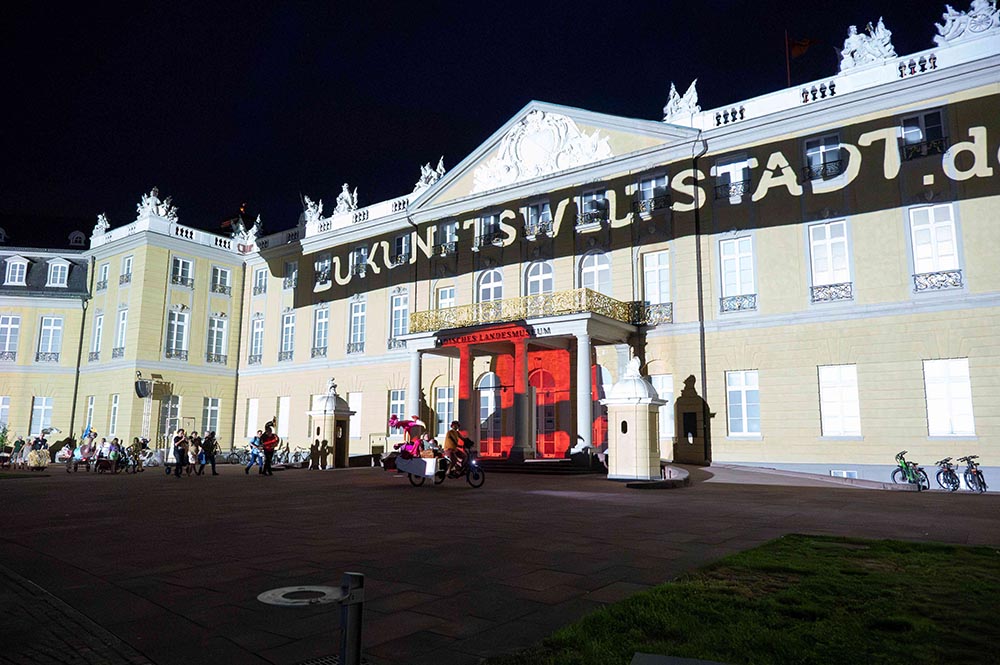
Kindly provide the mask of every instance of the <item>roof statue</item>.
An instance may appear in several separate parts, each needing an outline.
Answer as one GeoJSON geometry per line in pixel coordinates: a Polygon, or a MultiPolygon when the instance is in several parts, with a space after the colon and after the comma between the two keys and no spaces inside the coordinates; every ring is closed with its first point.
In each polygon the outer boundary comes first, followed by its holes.
{"type": "Polygon", "coordinates": [[[154,186],[149,195],[143,194],[140,202],[137,206],[138,218],[146,217],[152,215],[160,216],[171,222],[178,222],[177,209],[172,203],[172,197],[168,197],[162,201],[159,198],[159,189],[154,186]]]}
{"type": "Polygon", "coordinates": [[[263,225],[261,216],[258,215],[253,225],[247,228],[242,217],[239,217],[232,227],[232,237],[238,244],[250,247],[253,246],[259,236],[263,235],[263,225]]]}
{"type": "Polygon", "coordinates": [[[881,16],[875,26],[869,23],[866,30],[867,34],[859,34],[855,25],[850,26],[848,36],[845,40],[841,53],[842,57],[840,70],[844,71],[897,56],[891,40],[892,33],[885,25],[881,16]]]}
{"type": "Polygon", "coordinates": [[[326,392],[328,395],[335,396],[337,395],[337,385],[333,377],[328,379],[326,392]]]}
{"type": "Polygon", "coordinates": [[[322,200],[314,201],[307,195],[303,196],[304,215],[306,223],[313,223],[317,222],[321,219],[323,211],[323,204],[322,200]]]}
{"type": "Polygon", "coordinates": [[[357,187],[351,192],[347,183],[342,184],[342,191],[337,198],[334,213],[342,213],[354,211],[358,208],[358,204],[357,187]]]}
{"type": "Polygon", "coordinates": [[[421,169],[421,174],[419,179],[415,185],[412,193],[416,194],[431,186],[441,178],[445,174],[445,169],[442,156],[439,160],[438,164],[436,168],[432,168],[430,162],[420,167],[421,169]]]}
{"type": "Polygon", "coordinates": [[[697,79],[694,79],[683,96],[679,95],[673,82],[671,82],[668,100],[663,110],[664,115],[663,122],[670,122],[675,119],[700,112],[701,108],[698,104],[698,97],[696,89],[697,79]]]}
{"type": "Polygon", "coordinates": [[[971,6],[968,12],[957,11],[950,5],[946,5],[946,12],[942,16],[945,21],[944,25],[935,24],[939,34],[934,37],[934,42],[940,46],[947,46],[957,42],[977,37],[986,32],[1000,27],[1000,12],[995,4],[995,0],[972,0],[971,6]]]}
{"type": "Polygon", "coordinates": [[[472,192],[480,192],[543,176],[558,171],[613,157],[608,137],[601,137],[598,130],[589,135],[581,131],[574,120],[564,115],[534,109],[528,113],[507,132],[500,141],[494,156],[477,167],[473,173],[474,183],[472,192]]]}
{"type": "Polygon", "coordinates": [[[104,235],[110,227],[109,221],[106,213],[101,213],[97,215],[97,222],[92,232],[93,237],[94,236],[104,235]]]}

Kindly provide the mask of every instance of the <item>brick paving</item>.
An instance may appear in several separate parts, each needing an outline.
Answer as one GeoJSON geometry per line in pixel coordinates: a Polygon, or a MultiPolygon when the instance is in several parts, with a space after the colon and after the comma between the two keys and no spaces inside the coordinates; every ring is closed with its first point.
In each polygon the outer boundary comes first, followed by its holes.
{"type": "Polygon", "coordinates": [[[6,516],[0,538],[0,564],[45,589],[51,596],[24,581],[20,592],[4,578],[0,605],[7,637],[0,662],[111,663],[290,665],[337,652],[339,609],[335,604],[286,609],[260,604],[255,596],[272,588],[299,585],[338,586],[343,571],[366,574],[365,655],[375,665],[473,665],[484,657],[527,646],[593,610],[716,559],[791,532],[1000,545],[1000,496],[876,491],[733,468],[692,469],[692,487],[662,491],[636,491],[598,477],[492,474],[478,491],[456,481],[417,488],[376,468],[318,472],[292,469],[264,478],[223,466],[221,477],[167,477],[158,469],[136,476],[53,473],[46,478],[0,479],[6,516]],[[27,627],[38,613],[70,622],[64,631],[42,631],[43,640],[27,627]],[[96,632],[72,629],[86,620],[100,625],[104,639],[72,643],[96,632]],[[78,660],[109,641],[116,645],[104,660],[78,660]],[[28,649],[36,660],[10,660],[28,649]],[[11,615],[26,623],[10,628],[11,615]]]}

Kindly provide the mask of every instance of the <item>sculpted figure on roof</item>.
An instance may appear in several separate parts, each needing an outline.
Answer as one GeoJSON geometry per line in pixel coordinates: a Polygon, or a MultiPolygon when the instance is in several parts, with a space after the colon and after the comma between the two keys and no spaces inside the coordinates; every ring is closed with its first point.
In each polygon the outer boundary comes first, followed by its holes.
{"type": "Polygon", "coordinates": [[[1000,27],[1000,11],[992,0],[973,0],[970,9],[966,12],[957,11],[950,5],[946,5],[946,11],[943,15],[944,25],[934,24],[939,34],[934,37],[934,42],[940,46],[947,46],[954,43],[975,37],[990,30],[1000,27]]]}
{"type": "Polygon", "coordinates": [[[158,188],[154,186],[148,195],[143,194],[141,200],[137,205],[137,212],[139,218],[152,215],[160,216],[171,222],[178,222],[177,209],[172,203],[172,198],[168,196],[165,200],[160,201],[158,188]]]}
{"type": "Polygon", "coordinates": [[[421,167],[421,173],[420,177],[415,185],[413,192],[415,194],[423,190],[437,182],[445,174],[445,169],[442,156],[439,160],[438,164],[436,168],[432,168],[430,161],[421,167]]]}
{"type": "Polygon", "coordinates": [[[109,221],[105,213],[101,213],[97,215],[97,222],[92,232],[92,235],[104,235],[110,227],[109,221]]]}
{"type": "Polygon", "coordinates": [[[334,212],[337,213],[343,213],[353,211],[358,208],[358,203],[357,186],[352,193],[347,183],[342,184],[342,192],[338,195],[334,212]]]}
{"type": "Polygon", "coordinates": [[[860,66],[897,56],[891,40],[892,33],[885,25],[881,16],[876,25],[868,24],[867,29],[867,34],[859,34],[856,26],[850,26],[848,36],[845,40],[842,51],[841,72],[860,66]]]}
{"type": "Polygon", "coordinates": [[[306,223],[313,223],[317,222],[321,219],[323,211],[323,204],[322,200],[314,201],[308,195],[303,196],[304,214],[306,223]]]}
{"type": "Polygon", "coordinates": [[[663,110],[664,116],[662,121],[667,122],[700,112],[701,108],[698,104],[698,97],[696,89],[697,78],[691,84],[683,96],[678,93],[673,82],[671,84],[667,102],[663,110]]]}

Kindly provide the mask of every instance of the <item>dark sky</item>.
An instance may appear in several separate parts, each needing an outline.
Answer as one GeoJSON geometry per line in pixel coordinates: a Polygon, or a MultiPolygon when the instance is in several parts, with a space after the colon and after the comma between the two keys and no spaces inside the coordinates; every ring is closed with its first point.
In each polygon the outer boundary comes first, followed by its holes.
{"type": "Polygon", "coordinates": [[[695,76],[703,110],[785,88],[784,34],[821,41],[792,65],[793,84],[835,74],[848,24],[863,26],[883,15],[899,55],[929,48],[945,3],[925,0],[845,0],[838,2],[488,2],[420,3],[248,2],[77,3],[67,13],[41,1],[10,4],[0,25],[0,60],[5,68],[2,110],[0,217],[14,244],[28,244],[39,217],[78,217],[91,226],[97,212],[107,211],[113,227],[132,221],[140,195],[156,184],[162,195],[172,195],[183,224],[212,229],[246,202],[252,213],[261,212],[269,232],[295,224],[300,212],[299,192],[323,199],[329,211],[343,181],[358,187],[361,206],[409,192],[419,174],[419,165],[444,155],[447,168],[455,165],[533,98],[628,117],[659,120],[671,80],[682,92],[695,76]]]}

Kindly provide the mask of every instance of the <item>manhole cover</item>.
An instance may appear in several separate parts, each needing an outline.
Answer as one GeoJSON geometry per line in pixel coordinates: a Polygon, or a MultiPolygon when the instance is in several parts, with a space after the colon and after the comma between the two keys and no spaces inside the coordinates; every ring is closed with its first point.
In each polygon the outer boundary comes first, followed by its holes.
{"type": "Polygon", "coordinates": [[[257,599],[261,602],[272,605],[281,606],[305,606],[338,602],[341,598],[342,592],[340,588],[321,586],[294,586],[280,588],[266,591],[258,595],[257,599]]]}

